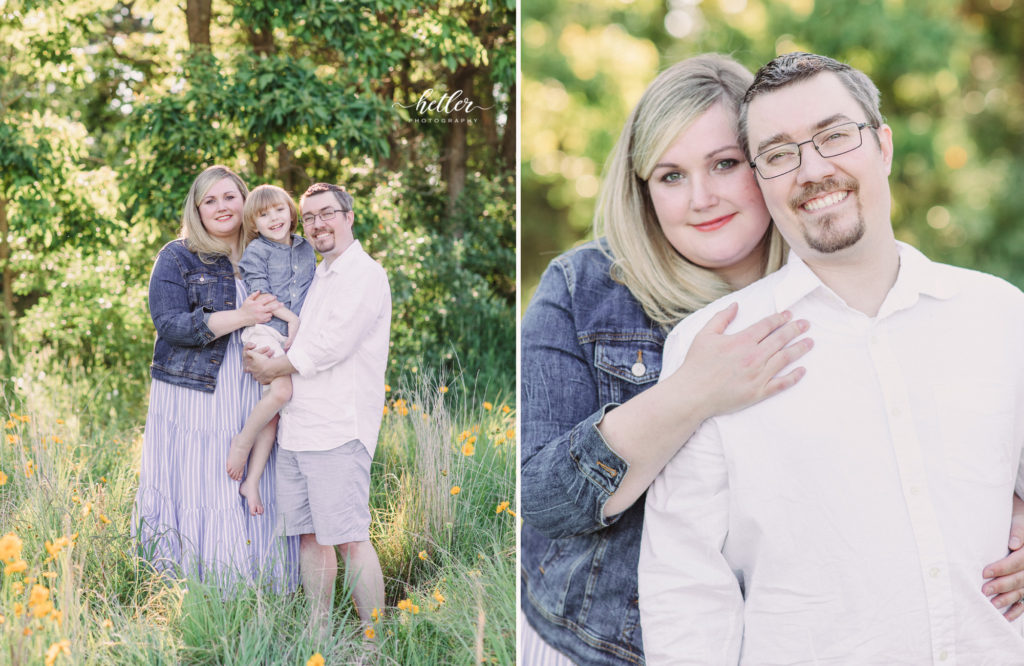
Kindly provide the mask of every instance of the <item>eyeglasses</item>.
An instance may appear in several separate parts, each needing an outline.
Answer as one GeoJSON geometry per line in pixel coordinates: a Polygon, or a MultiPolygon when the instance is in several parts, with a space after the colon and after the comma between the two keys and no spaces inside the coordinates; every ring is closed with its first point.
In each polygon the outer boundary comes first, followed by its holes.
{"type": "Polygon", "coordinates": [[[302,221],[305,226],[312,226],[318,218],[325,223],[333,221],[337,213],[350,212],[342,209],[326,209],[316,213],[306,214],[302,216],[302,221]]]}
{"type": "Polygon", "coordinates": [[[755,168],[763,179],[773,179],[795,170],[801,166],[802,160],[801,147],[810,142],[822,158],[835,157],[853,151],[862,145],[862,129],[866,127],[876,128],[868,123],[847,122],[821,131],[815,134],[808,140],[802,142],[781,144],[759,154],[749,163],[751,168],[755,168]]]}

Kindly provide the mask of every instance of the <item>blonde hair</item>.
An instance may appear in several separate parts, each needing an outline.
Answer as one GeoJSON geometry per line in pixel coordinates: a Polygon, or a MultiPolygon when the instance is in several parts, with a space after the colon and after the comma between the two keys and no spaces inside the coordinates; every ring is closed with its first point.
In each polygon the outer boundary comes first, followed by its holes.
{"type": "MultiPolygon", "coordinates": [[[[611,276],[629,289],[651,319],[666,328],[672,327],[687,315],[733,290],[715,271],[696,265],[678,253],[665,236],[660,226],[646,185],[659,158],[685,129],[714,104],[721,103],[738,116],[739,104],[754,76],[735,60],[719,54],[703,54],[680,62],[666,69],[648,87],[630,115],[607,164],[604,185],[594,218],[595,236],[606,235],[612,261],[611,276]]],[[[784,262],[787,248],[775,225],[771,223],[761,244],[765,257],[764,274],[776,271],[784,262]]]]}
{"type": "Polygon", "coordinates": [[[289,230],[290,234],[296,232],[298,220],[298,210],[291,196],[283,189],[276,186],[264,184],[254,188],[246,199],[243,210],[243,228],[245,233],[243,242],[245,246],[259,234],[255,219],[262,213],[276,204],[283,203],[289,207],[291,221],[289,230]]]}
{"type": "MultiPolygon", "coordinates": [[[[197,254],[203,263],[213,263],[220,256],[231,257],[231,249],[226,243],[211,236],[204,227],[199,212],[199,204],[211,187],[224,178],[229,178],[236,184],[244,201],[248,197],[249,191],[243,180],[229,168],[221,165],[214,165],[207,168],[197,176],[189,190],[183,206],[180,236],[189,250],[197,254]]],[[[244,246],[244,227],[240,224],[238,232],[239,248],[244,246]]]]}

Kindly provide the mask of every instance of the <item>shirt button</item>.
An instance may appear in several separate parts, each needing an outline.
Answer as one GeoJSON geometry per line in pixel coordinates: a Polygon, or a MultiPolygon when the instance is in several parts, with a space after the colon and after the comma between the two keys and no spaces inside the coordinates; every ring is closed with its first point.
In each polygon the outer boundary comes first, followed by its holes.
{"type": "Polygon", "coordinates": [[[939,655],[939,661],[943,661],[947,660],[948,656],[948,652],[946,650],[942,650],[939,655]]]}
{"type": "Polygon", "coordinates": [[[933,578],[937,578],[941,570],[937,567],[932,567],[929,571],[929,575],[933,578]]]}
{"type": "Polygon", "coordinates": [[[915,485],[910,487],[910,494],[916,496],[920,494],[920,487],[915,485]]]}

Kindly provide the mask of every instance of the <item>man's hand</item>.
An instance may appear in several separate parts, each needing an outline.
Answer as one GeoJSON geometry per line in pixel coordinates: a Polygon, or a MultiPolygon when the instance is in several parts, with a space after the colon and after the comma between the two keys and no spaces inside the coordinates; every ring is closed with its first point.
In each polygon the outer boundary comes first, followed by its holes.
{"type": "Polygon", "coordinates": [[[244,371],[252,374],[253,378],[263,384],[268,384],[276,377],[269,372],[269,362],[272,357],[272,350],[268,347],[256,348],[254,343],[246,343],[243,355],[243,367],[244,371]]]}
{"type": "Polygon", "coordinates": [[[987,566],[982,575],[987,580],[983,587],[983,593],[989,596],[995,595],[991,600],[994,606],[1002,611],[1007,620],[1012,621],[1024,614],[1024,551],[1021,547],[1024,543],[1024,502],[1015,495],[1013,499],[1013,512],[1009,542],[1010,554],[998,561],[987,566]]]}

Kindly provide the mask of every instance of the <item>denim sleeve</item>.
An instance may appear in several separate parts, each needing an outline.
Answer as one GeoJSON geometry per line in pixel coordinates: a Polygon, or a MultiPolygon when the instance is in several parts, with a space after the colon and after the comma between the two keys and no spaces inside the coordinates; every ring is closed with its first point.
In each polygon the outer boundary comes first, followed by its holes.
{"type": "Polygon", "coordinates": [[[600,405],[592,360],[587,358],[577,338],[569,291],[563,269],[553,263],[545,273],[534,297],[523,318],[521,329],[522,349],[521,407],[522,413],[521,506],[524,520],[549,538],[561,538],[594,532],[614,523],[618,516],[606,520],[603,513],[605,503],[618,486],[628,466],[606,443],[596,427],[609,405],[600,405]]]}
{"type": "Polygon", "coordinates": [[[201,306],[192,310],[190,306],[184,270],[178,261],[169,250],[163,250],[158,256],[154,266],[149,285],[149,303],[151,316],[158,335],[172,345],[183,347],[202,347],[214,341],[215,337],[207,324],[206,314],[201,306]]]}
{"type": "Polygon", "coordinates": [[[238,268],[248,294],[253,294],[257,289],[262,294],[271,293],[269,278],[269,254],[259,241],[254,239],[246,248],[238,264],[238,268]]]}

